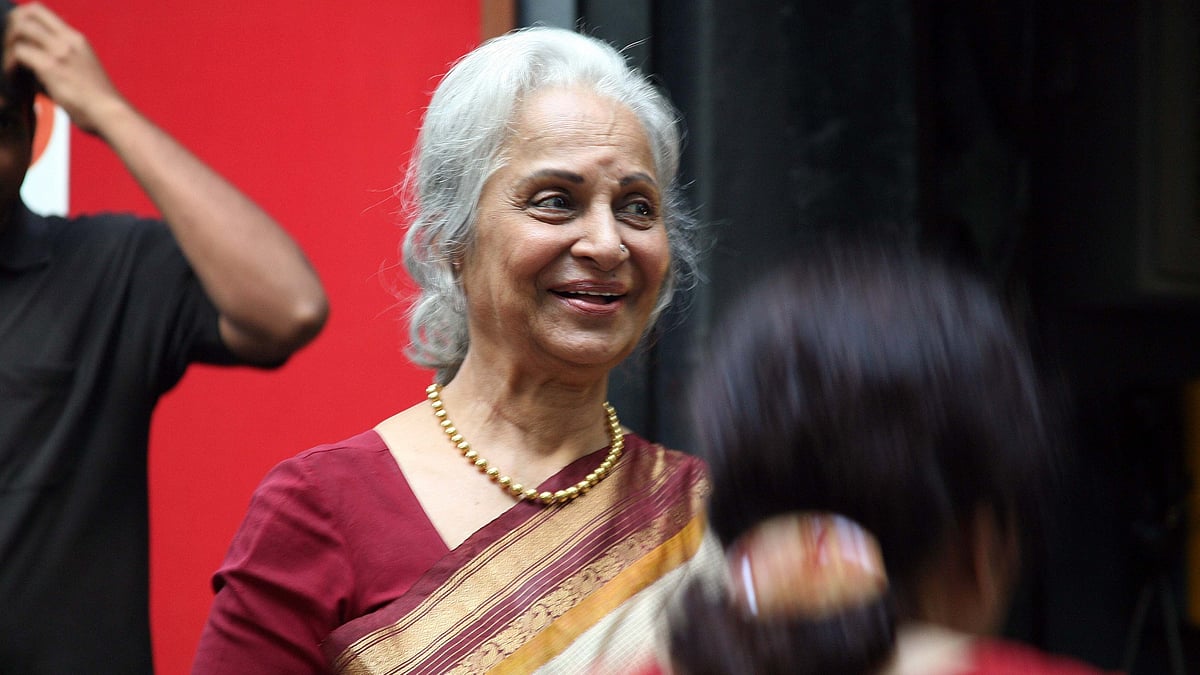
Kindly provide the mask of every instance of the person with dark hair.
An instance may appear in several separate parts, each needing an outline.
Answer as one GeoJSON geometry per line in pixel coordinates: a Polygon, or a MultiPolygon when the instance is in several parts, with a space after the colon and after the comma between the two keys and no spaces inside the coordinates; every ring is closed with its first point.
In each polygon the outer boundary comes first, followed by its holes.
{"type": "Polygon", "coordinates": [[[710,463],[713,490],[709,510],[712,527],[726,547],[731,587],[726,593],[690,588],[672,616],[672,661],[677,672],[689,675],[724,673],[983,675],[989,673],[1094,673],[1089,666],[986,635],[998,629],[1020,569],[1021,552],[1034,541],[1058,460],[1053,423],[1033,360],[996,296],[980,280],[915,252],[862,242],[819,246],[747,293],[719,328],[708,365],[696,378],[692,402],[700,455],[710,463]]]}
{"type": "Polygon", "coordinates": [[[321,284],[299,247],[269,215],[142,115],[114,87],[85,37],[40,3],[4,4],[3,84],[0,88],[0,671],[7,673],[140,673],[152,672],[149,621],[147,449],[152,410],[192,362],[277,367],[320,332],[328,304],[321,284]],[[63,108],[76,126],[109,145],[161,212],[162,221],[108,213],[67,218],[35,216],[22,201],[19,189],[32,160],[35,95],[41,90],[63,108]]]}
{"type": "Polygon", "coordinates": [[[679,203],[680,124],[670,101],[611,44],[567,30],[531,27],[490,40],[460,59],[441,80],[425,113],[409,175],[412,217],[404,243],[405,265],[421,291],[412,311],[410,356],[436,373],[422,400],[350,439],[313,448],[279,464],[265,477],[214,581],[216,594],[192,670],[197,673],[425,672],[619,673],[666,656],[666,603],[687,580],[721,573],[720,548],[704,527],[705,470],[697,459],[651,442],[624,428],[606,399],[609,374],[637,347],[678,286],[688,281],[695,261],[692,222],[679,203]]]}

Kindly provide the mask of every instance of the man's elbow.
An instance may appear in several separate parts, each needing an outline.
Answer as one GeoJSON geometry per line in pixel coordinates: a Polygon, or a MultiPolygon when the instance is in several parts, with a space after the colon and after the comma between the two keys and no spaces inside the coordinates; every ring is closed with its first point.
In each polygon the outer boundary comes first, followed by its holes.
{"type": "Polygon", "coordinates": [[[270,326],[256,330],[242,330],[231,324],[226,324],[222,331],[227,345],[234,354],[250,364],[266,368],[275,368],[281,366],[295,353],[314,340],[326,324],[329,313],[329,302],[323,293],[316,297],[303,299],[292,304],[288,312],[272,321],[270,326]]]}
{"type": "Polygon", "coordinates": [[[316,338],[327,322],[329,311],[328,299],[322,293],[319,297],[295,303],[288,319],[274,341],[282,362],[316,338]]]}
{"type": "Polygon", "coordinates": [[[288,356],[311,342],[321,331],[327,322],[329,311],[329,303],[323,292],[320,296],[303,302],[298,302],[293,309],[289,323],[289,327],[282,341],[281,347],[286,350],[288,356]]]}

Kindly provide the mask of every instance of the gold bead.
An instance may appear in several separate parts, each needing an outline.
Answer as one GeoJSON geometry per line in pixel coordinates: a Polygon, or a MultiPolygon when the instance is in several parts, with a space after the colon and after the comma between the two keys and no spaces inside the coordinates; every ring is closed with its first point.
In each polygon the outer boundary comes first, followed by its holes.
{"type": "Polygon", "coordinates": [[[608,474],[624,448],[624,441],[616,411],[607,400],[602,404],[608,423],[610,437],[610,451],[599,467],[574,486],[553,492],[546,491],[539,493],[535,488],[525,488],[522,484],[514,482],[511,477],[501,474],[499,469],[492,466],[471,447],[450,419],[440,398],[441,385],[434,383],[426,388],[427,397],[440,426],[451,442],[462,452],[463,456],[482,472],[519,500],[537,501],[545,505],[568,502],[587,492],[608,474]]]}

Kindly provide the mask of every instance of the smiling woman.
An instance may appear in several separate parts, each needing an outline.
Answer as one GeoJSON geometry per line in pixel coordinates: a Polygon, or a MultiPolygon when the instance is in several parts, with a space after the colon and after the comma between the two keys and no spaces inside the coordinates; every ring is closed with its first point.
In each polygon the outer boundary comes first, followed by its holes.
{"type": "Polygon", "coordinates": [[[705,469],[695,458],[651,443],[626,429],[606,400],[609,372],[631,353],[694,267],[693,224],[680,207],[676,182],[681,135],[674,107],[609,45],[562,29],[525,29],[491,41],[461,59],[442,80],[426,113],[408,180],[412,218],[405,241],[405,262],[422,293],[413,309],[410,356],[437,374],[421,401],[349,440],[314,448],[280,464],[264,479],[215,582],[217,592],[194,672],[551,672],[626,672],[665,659],[665,609],[683,583],[715,584],[725,570],[704,518],[705,469]]]}
{"type": "MultiPolygon", "coordinates": [[[[603,376],[635,348],[656,304],[669,264],[668,241],[661,214],[661,195],[648,142],[635,115],[624,105],[585,89],[554,88],[535,93],[524,102],[515,118],[506,162],[487,180],[481,195],[474,244],[464,252],[462,283],[468,303],[469,331],[470,348],[466,361],[486,357],[492,369],[528,369],[538,362],[542,371],[596,368],[603,376]]],[[[582,378],[595,377],[581,369],[582,378]]]]}

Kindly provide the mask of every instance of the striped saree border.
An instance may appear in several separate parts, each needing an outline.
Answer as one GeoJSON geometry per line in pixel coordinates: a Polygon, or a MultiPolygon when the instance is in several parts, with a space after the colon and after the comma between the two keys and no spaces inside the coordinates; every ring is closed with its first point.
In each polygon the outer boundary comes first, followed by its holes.
{"type": "Polygon", "coordinates": [[[702,515],[696,515],[683,529],[636,562],[623,570],[605,585],[563,614],[558,621],[566,630],[540,633],[529,640],[490,672],[496,675],[520,675],[533,672],[567,649],[581,635],[606,616],[655,583],[660,577],[662,572],[677,569],[693,557],[698,550],[704,535],[706,522],[702,515]]]}
{"type": "MultiPolygon", "coordinates": [[[[350,674],[414,673],[529,672],[548,661],[608,613],[692,557],[704,535],[703,505],[708,483],[695,461],[642,441],[642,447],[623,456],[608,477],[582,498],[551,509],[523,502],[479,532],[437,564],[406,595],[378,611],[345,624],[331,635],[325,650],[336,653],[334,672],[350,674]]],[[[570,467],[551,482],[571,482],[570,467]]]]}

